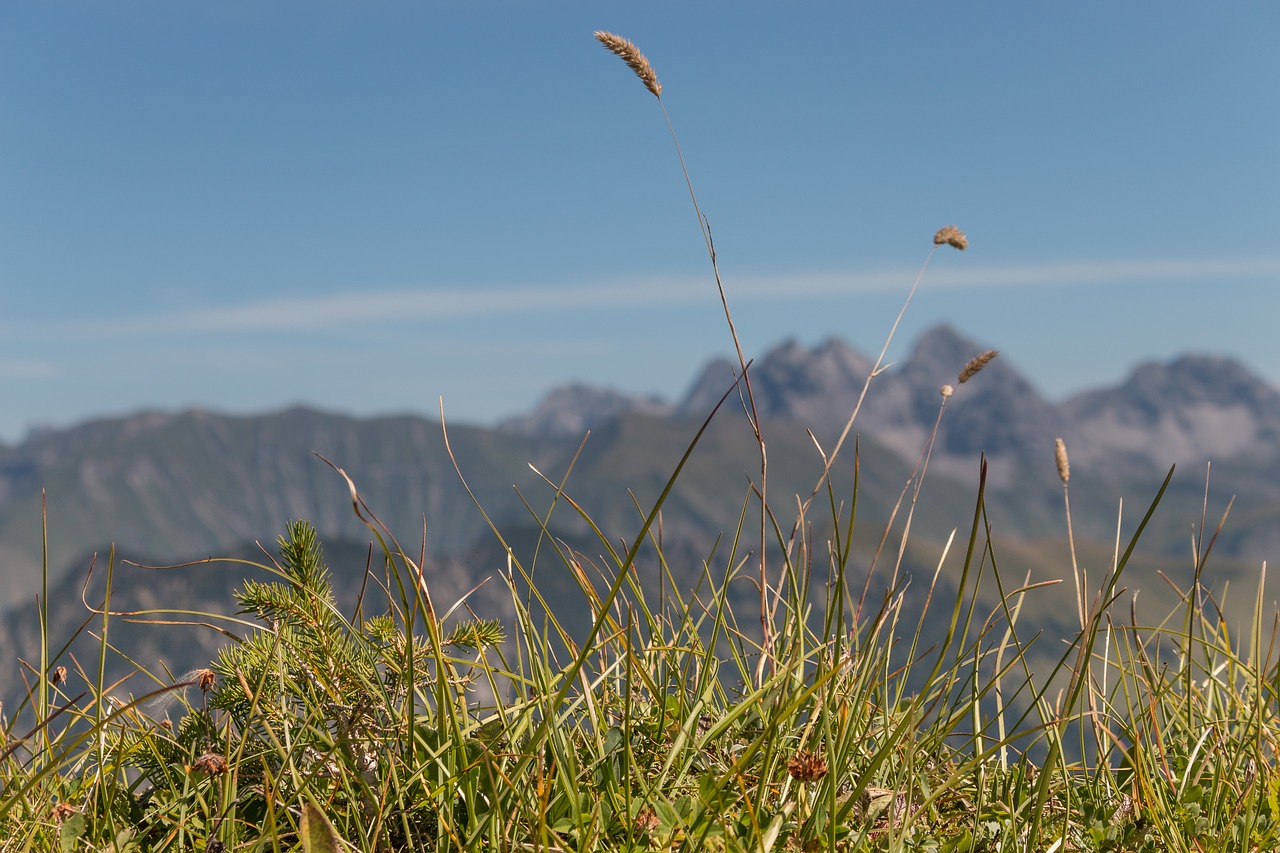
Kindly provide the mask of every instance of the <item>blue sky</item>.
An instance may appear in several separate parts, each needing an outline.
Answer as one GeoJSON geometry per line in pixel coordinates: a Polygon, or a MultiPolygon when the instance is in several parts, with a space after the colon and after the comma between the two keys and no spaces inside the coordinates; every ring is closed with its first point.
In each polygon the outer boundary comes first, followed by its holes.
{"type": "Polygon", "coordinates": [[[901,359],[919,331],[941,321],[1000,351],[1051,398],[1120,380],[1136,362],[1191,351],[1235,355],[1274,384],[1280,376],[1280,50],[1280,5],[1269,3],[737,3],[131,2],[0,4],[0,441],[17,441],[29,428],[153,408],[261,412],[300,402],[347,413],[436,412],[441,395],[450,421],[483,423],[530,406],[551,386],[573,380],[676,398],[706,359],[731,349],[710,269],[666,125],[656,100],[590,34],[604,28],[633,39],[653,63],[715,241],[731,304],[749,357],[791,336],[811,344],[836,334],[875,354],[939,226],[955,223],[970,235],[970,250],[936,255],[889,356],[901,359]]]}

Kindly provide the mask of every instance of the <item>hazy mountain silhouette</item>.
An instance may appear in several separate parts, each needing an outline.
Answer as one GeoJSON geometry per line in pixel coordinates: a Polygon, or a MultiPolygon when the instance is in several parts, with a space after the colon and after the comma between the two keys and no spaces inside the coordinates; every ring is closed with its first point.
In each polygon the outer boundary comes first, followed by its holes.
{"type": "MultiPolygon", "coordinates": [[[[717,359],[699,371],[681,400],[668,402],[573,385],[552,392],[532,412],[507,418],[499,428],[450,427],[448,454],[440,424],[416,416],[358,419],[301,408],[244,418],[197,410],[102,419],[61,430],[44,430],[0,452],[0,604],[29,606],[41,586],[41,489],[47,493],[50,579],[57,589],[86,567],[86,554],[111,546],[163,562],[223,555],[247,541],[273,542],[290,519],[310,519],[326,539],[367,543],[370,534],[354,515],[346,483],[317,454],[344,468],[388,527],[415,546],[425,533],[428,553],[441,560],[482,553],[496,541],[453,465],[499,528],[532,531],[556,495],[553,486],[571,469],[567,490],[611,536],[627,536],[638,527],[639,510],[655,500],[702,419],[734,380],[734,364],[717,359]],[[590,428],[593,434],[575,463],[581,437],[590,428]]],[[[1212,496],[1238,497],[1218,552],[1259,561],[1280,543],[1280,481],[1271,470],[1280,458],[1280,393],[1234,360],[1200,355],[1138,366],[1122,384],[1053,403],[1019,372],[1013,354],[1003,353],[966,385],[955,384],[958,372],[986,346],[942,325],[923,334],[905,360],[876,377],[853,429],[863,446],[860,512],[882,526],[938,424],[925,488],[912,533],[923,542],[969,523],[980,453],[991,459],[987,508],[1002,535],[1030,540],[1062,534],[1062,497],[1053,462],[1053,438],[1064,436],[1071,451],[1076,534],[1106,542],[1114,538],[1115,506],[1121,496],[1144,507],[1171,462],[1181,467],[1152,527],[1153,547],[1182,554],[1189,524],[1200,522],[1206,462],[1213,460],[1212,496]],[[942,384],[957,385],[939,423],[942,384]]],[[[790,340],[766,352],[752,367],[752,385],[770,446],[770,494],[778,508],[808,494],[822,465],[808,428],[828,450],[856,404],[873,361],[844,341],[832,339],[810,348],[790,340]]],[[[694,576],[717,536],[733,533],[750,479],[758,474],[753,440],[735,396],[718,415],[669,499],[663,515],[664,546],[687,562],[680,570],[694,576]]],[[[591,543],[587,524],[562,500],[550,523],[555,535],[591,543]]],[[[851,483],[852,443],[839,473],[841,488],[851,483]]],[[[475,564],[470,571],[488,575],[494,567],[475,564]]]]}

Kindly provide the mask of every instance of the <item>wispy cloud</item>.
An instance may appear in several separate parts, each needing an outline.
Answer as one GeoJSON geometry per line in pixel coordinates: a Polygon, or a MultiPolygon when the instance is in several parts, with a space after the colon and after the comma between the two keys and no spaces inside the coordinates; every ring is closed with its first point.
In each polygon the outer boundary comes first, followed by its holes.
{"type": "MultiPolygon", "coordinates": [[[[608,279],[591,285],[507,285],[483,287],[438,287],[409,290],[361,290],[321,296],[301,296],[130,317],[109,322],[63,322],[54,333],[92,337],[159,336],[265,332],[308,332],[359,328],[382,325],[425,324],[486,317],[616,311],[648,307],[668,307],[705,301],[715,291],[707,276],[608,279]]],[[[1215,282],[1280,276],[1280,258],[1220,258],[1216,259],[1157,259],[992,267],[934,267],[925,278],[925,288],[956,290],[999,287],[1023,288],[1209,280],[1215,282]]],[[[905,292],[917,270],[900,269],[883,271],[730,277],[725,283],[731,300],[750,302],[905,292]]],[[[8,362],[10,371],[40,369],[38,363],[8,362]]]]}
{"type": "MultiPolygon", "coordinates": [[[[1280,258],[1254,258],[1247,259],[1139,260],[988,267],[932,268],[924,278],[923,286],[928,289],[964,290],[999,287],[1007,288],[1057,287],[1108,284],[1120,285],[1197,280],[1226,281],[1280,276],[1280,258]]],[[[734,282],[731,295],[756,299],[876,294],[899,292],[905,294],[917,271],[912,269],[868,273],[832,274],[806,274],[768,278],[752,278],[734,282]]]]}

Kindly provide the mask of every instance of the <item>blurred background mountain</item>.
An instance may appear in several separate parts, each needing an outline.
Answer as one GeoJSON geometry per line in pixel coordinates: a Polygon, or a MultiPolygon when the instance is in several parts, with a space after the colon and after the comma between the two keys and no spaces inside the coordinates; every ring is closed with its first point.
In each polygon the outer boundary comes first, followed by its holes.
{"type": "MultiPolygon", "coordinates": [[[[580,630],[590,616],[554,549],[572,550],[588,565],[608,569],[604,547],[565,501],[558,502],[548,525],[554,541],[538,535],[559,481],[615,543],[629,543],[697,429],[735,379],[730,361],[707,363],[680,401],[630,397],[613,390],[574,385],[551,391],[533,411],[509,416],[495,428],[449,425],[450,458],[440,423],[413,416],[357,419],[301,408],[245,418],[201,410],[140,414],[33,434],[17,446],[0,449],[0,681],[9,700],[21,692],[18,660],[38,661],[43,505],[47,511],[50,637],[59,643],[93,615],[115,544],[112,611],[235,610],[230,593],[251,570],[241,563],[210,563],[158,572],[134,567],[229,556],[269,565],[275,539],[292,519],[309,519],[321,533],[344,611],[351,613],[361,589],[375,596],[382,565],[341,478],[321,457],[342,468],[411,556],[422,552],[434,599],[445,607],[488,578],[468,602],[480,617],[510,613],[506,555],[454,471],[454,462],[523,565],[534,567],[540,587],[580,630]]],[[[1213,530],[1229,499],[1236,499],[1204,577],[1213,588],[1238,587],[1226,613],[1242,617],[1252,605],[1262,563],[1280,542],[1280,394],[1236,361],[1189,354],[1168,363],[1142,363],[1120,385],[1050,402],[1002,355],[947,401],[903,562],[916,590],[927,587],[951,530],[966,536],[972,521],[981,454],[989,459],[987,503],[1002,576],[1037,581],[1070,577],[1061,485],[1054,462],[1054,438],[1064,437],[1072,457],[1071,495],[1077,541],[1091,577],[1102,576],[1119,538],[1127,541],[1171,464],[1179,466],[1124,583],[1154,609],[1191,581],[1195,536],[1213,530]]],[[[871,566],[896,502],[909,489],[943,401],[938,389],[986,346],[942,325],[921,335],[908,359],[876,378],[855,424],[860,464],[855,556],[858,586],[871,566]]],[[[852,411],[873,361],[844,341],[832,339],[811,349],[784,341],[752,366],[752,383],[769,447],[771,504],[787,526],[797,497],[807,497],[823,467],[815,442],[829,452],[852,411]]],[[[659,534],[675,582],[691,588],[706,567],[717,578],[746,555],[729,547],[758,464],[755,442],[735,392],[717,414],[664,507],[659,534]]],[[[112,621],[111,642],[144,664],[160,659],[177,673],[206,662],[226,636],[209,628],[138,624],[112,621]]],[[[1075,616],[1070,581],[1029,598],[1023,618],[1052,635],[1070,631],[1075,616]]],[[[834,471],[836,501],[849,501],[855,449],[848,444],[834,471]]],[[[873,577],[872,590],[892,573],[905,503],[873,577]]],[[[825,496],[807,519],[818,544],[831,528],[825,496]]],[[[659,568],[649,552],[636,570],[656,587],[659,568]]],[[[944,588],[964,549],[956,546],[943,565],[944,588]]],[[[86,635],[72,651],[96,655],[96,640],[86,635]]],[[[742,583],[744,606],[755,592],[742,583]]]]}

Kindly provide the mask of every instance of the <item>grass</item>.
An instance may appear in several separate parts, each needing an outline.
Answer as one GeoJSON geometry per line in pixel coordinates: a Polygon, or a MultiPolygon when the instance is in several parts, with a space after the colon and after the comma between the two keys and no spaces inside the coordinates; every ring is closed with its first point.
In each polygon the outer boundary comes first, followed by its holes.
{"type": "MultiPolygon", "coordinates": [[[[969,524],[935,553],[936,571],[927,583],[904,571],[912,513],[926,477],[930,445],[883,531],[859,526],[858,451],[840,456],[858,414],[856,408],[835,447],[815,452],[813,491],[781,506],[768,498],[768,447],[751,399],[749,362],[736,336],[710,233],[688,183],[739,359],[740,381],[724,391],[750,418],[761,466],[735,528],[703,562],[696,588],[681,588],[663,553],[659,513],[716,412],[709,413],[653,505],[637,507],[634,529],[605,531],[573,497],[572,468],[549,480],[550,505],[528,507],[544,536],[528,565],[510,555],[492,583],[505,584],[516,616],[508,624],[471,612],[466,601],[435,602],[420,553],[404,548],[364,502],[355,483],[335,465],[375,543],[365,583],[356,602],[336,602],[318,534],[303,520],[289,525],[263,569],[277,579],[240,586],[241,618],[212,625],[235,638],[208,667],[180,676],[149,672],[156,689],[126,697],[102,676],[113,646],[110,592],[84,630],[97,632],[100,653],[87,672],[45,636],[22,704],[6,713],[0,761],[0,836],[5,851],[566,850],[888,850],[1271,850],[1280,847],[1275,617],[1257,606],[1247,633],[1232,634],[1203,578],[1214,537],[1197,542],[1194,580],[1164,621],[1144,623],[1121,592],[1130,556],[1168,484],[1155,485],[1145,516],[1099,578],[1078,567],[1071,533],[1066,448],[1058,452],[1072,588],[1002,575],[985,505],[985,464],[977,479],[969,524]],[[1018,619],[1033,595],[1071,601],[1080,629],[1056,647],[1018,619]],[[598,538],[595,556],[569,549],[548,532],[552,511],[574,513],[598,538]],[[555,571],[572,577],[579,601],[543,601],[533,577],[555,571]],[[590,629],[576,636],[556,616],[586,606],[590,629]],[[839,494],[832,475],[839,466],[854,473],[852,488],[839,494]],[[748,613],[731,589],[745,582],[757,592],[748,613]],[[87,691],[68,694],[67,666],[78,668],[87,691]],[[872,566],[854,559],[854,542],[871,544],[872,566]],[[1034,668],[1047,645],[1055,666],[1034,668]]],[[[662,103],[656,73],[633,44],[601,37],[662,103]]],[[[963,248],[964,235],[944,228],[933,244],[963,248]]],[[[939,420],[953,388],[939,393],[939,420]]],[[[957,364],[964,382],[977,370],[957,364]]]]}

